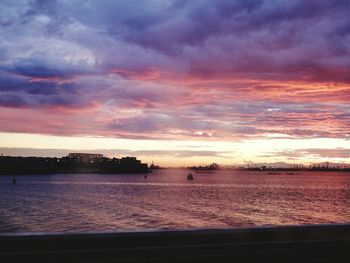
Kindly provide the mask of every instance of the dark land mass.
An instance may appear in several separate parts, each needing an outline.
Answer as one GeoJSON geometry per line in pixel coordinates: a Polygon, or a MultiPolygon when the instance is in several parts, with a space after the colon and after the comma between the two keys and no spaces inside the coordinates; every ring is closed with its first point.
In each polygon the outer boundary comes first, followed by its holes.
{"type": "Polygon", "coordinates": [[[220,167],[217,163],[213,163],[206,166],[198,166],[186,167],[189,169],[193,170],[197,173],[214,173],[215,171],[224,169],[228,170],[261,171],[265,171],[271,174],[277,174],[281,172],[287,172],[287,174],[299,174],[303,171],[341,171],[350,172],[350,166],[342,166],[331,164],[325,163],[327,164],[315,164],[311,166],[305,166],[283,167],[273,167],[265,165],[260,166],[248,167],[244,167],[224,168],[220,167]]]}
{"type": "Polygon", "coordinates": [[[60,158],[40,157],[20,157],[0,156],[0,175],[27,174],[42,174],[65,173],[148,173],[148,165],[138,160],[134,157],[112,158],[112,159],[101,156],[103,155],[83,154],[70,154],[69,156],[60,158]]]}
{"type": "Polygon", "coordinates": [[[293,226],[227,229],[177,231],[106,233],[40,235],[0,235],[0,262],[100,262],[182,262],[264,262],[275,263],[286,262],[290,263],[295,262],[311,263],[320,262],[327,263],[344,262],[350,262],[350,225],[310,225],[308,226],[293,226]]]}
{"type": "Polygon", "coordinates": [[[264,167],[244,168],[237,168],[236,170],[258,171],[278,172],[286,171],[287,172],[296,172],[294,173],[305,171],[341,171],[350,172],[350,168],[332,167],[319,167],[315,167],[294,168],[268,168],[264,167]]]}

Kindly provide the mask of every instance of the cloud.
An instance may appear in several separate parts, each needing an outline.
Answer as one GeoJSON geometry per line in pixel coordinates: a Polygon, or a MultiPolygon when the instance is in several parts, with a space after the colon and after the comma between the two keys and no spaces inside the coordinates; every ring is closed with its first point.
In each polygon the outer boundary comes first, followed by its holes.
{"type": "Polygon", "coordinates": [[[22,76],[31,77],[34,81],[38,81],[42,79],[50,79],[52,78],[58,80],[63,80],[72,78],[76,75],[80,75],[88,73],[82,70],[82,65],[74,67],[70,64],[65,61],[61,62],[56,61],[50,63],[37,58],[31,58],[29,59],[20,59],[13,62],[13,67],[8,70],[11,72],[22,76]]]}
{"type": "Polygon", "coordinates": [[[329,148],[307,148],[305,149],[301,149],[293,150],[281,151],[268,153],[263,157],[288,157],[293,159],[314,158],[327,158],[346,159],[350,158],[350,149],[344,148],[337,148],[333,149],[329,148]]]}
{"type": "Polygon", "coordinates": [[[350,99],[350,25],[347,12],[350,6],[349,1],[283,1],[273,4],[268,0],[231,1],[227,0],[209,1],[100,1],[3,1],[0,6],[0,113],[11,111],[12,119],[4,118],[1,122],[1,130],[23,132],[57,134],[84,134],[130,138],[224,140],[237,140],[269,138],[279,136],[285,138],[349,138],[350,113],[348,103],[350,99]],[[22,117],[30,114],[36,126],[31,127],[22,117]],[[60,122],[69,115],[69,129],[60,122]]]}
{"type": "MultiPolygon", "coordinates": [[[[220,151],[184,150],[142,150],[136,151],[125,149],[97,149],[92,152],[96,153],[100,153],[106,156],[110,157],[119,156],[117,157],[128,156],[161,157],[167,156],[176,158],[191,157],[214,157],[227,158],[226,154],[232,154],[232,152],[220,151]]],[[[0,147],[0,151],[3,155],[14,156],[32,156],[55,157],[59,157],[66,156],[72,152],[84,152],[91,153],[91,151],[84,150],[74,151],[66,149],[47,149],[25,148],[14,148],[0,147]]]]}

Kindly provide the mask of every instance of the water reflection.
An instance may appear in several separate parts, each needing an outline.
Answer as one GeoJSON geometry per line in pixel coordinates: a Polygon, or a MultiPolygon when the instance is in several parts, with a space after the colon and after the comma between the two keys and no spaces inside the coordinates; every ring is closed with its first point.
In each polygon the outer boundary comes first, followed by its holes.
{"type": "Polygon", "coordinates": [[[35,176],[17,176],[16,186],[12,184],[12,177],[0,177],[0,232],[61,232],[112,231],[128,229],[171,229],[221,227],[234,227],[256,225],[270,225],[350,222],[350,175],[343,173],[329,173],[305,172],[300,175],[271,175],[255,172],[221,171],[211,174],[196,174],[194,181],[188,182],[186,178],[188,171],[180,170],[163,170],[157,174],[151,175],[145,180],[144,175],[98,175],[90,174],[35,176]]]}

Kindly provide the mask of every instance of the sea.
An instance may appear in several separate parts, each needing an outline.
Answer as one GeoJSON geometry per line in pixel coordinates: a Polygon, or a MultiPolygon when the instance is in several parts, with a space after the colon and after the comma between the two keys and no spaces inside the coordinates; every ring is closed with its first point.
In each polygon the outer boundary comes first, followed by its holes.
{"type": "Polygon", "coordinates": [[[305,171],[293,174],[282,172],[278,174],[270,174],[265,171],[218,170],[214,173],[198,173],[183,169],[160,169],[154,171],[145,178],[145,174],[63,174],[41,175],[16,175],[16,184],[13,184],[13,176],[0,176],[0,233],[72,233],[156,230],[227,228],[315,224],[350,223],[350,172],[327,172],[305,171]],[[194,180],[189,182],[186,178],[189,172],[193,172],[194,180]]]}

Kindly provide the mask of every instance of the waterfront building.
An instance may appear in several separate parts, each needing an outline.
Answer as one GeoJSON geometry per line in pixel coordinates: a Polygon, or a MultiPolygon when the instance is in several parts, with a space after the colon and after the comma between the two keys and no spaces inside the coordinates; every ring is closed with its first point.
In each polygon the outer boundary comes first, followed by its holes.
{"type": "Polygon", "coordinates": [[[79,160],[80,162],[87,163],[93,163],[95,161],[104,157],[103,154],[85,153],[69,153],[68,157],[72,159],[79,160]]]}

